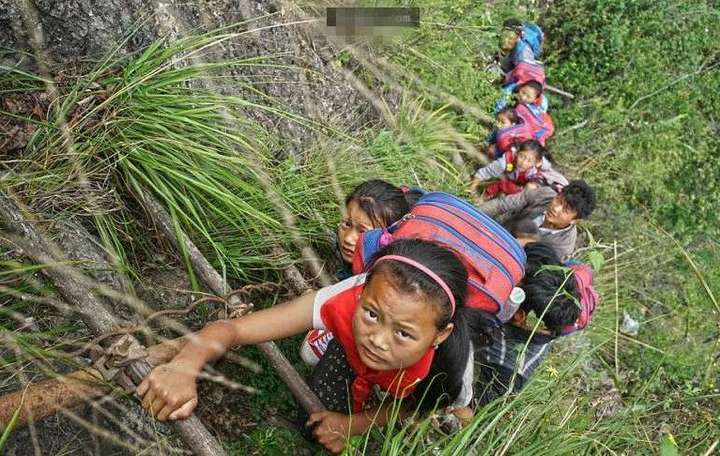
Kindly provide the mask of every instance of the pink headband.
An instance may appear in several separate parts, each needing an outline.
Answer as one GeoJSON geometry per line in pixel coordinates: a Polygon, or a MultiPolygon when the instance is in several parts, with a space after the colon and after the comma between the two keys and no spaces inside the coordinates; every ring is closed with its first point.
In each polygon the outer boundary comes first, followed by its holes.
{"type": "Polygon", "coordinates": [[[382,261],[393,260],[401,262],[412,266],[426,274],[440,286],[446,294],[451,304],[451,316],[454,315],[456,306],[455,299],[448,285],[436,274],[425,266],[418,262],[406,257],[398,255],[387,255],[379,258],[374,262],[373,266],[382,261]]]}

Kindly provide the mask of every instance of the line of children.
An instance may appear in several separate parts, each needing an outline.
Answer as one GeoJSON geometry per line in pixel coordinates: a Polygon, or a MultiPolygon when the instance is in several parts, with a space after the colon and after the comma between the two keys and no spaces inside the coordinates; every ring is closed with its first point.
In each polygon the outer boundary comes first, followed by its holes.
{"type": "MultiPolygon", "coordinates": [[[[541,234],[535,220],[525,219],[520,223],[515,223],[508,227],[522,245],[533,242],[526,247],[529,271],[520,285],[527,292],[527,298],[516,310],[512,319],[495,331],[491,330],[492,325],[478,328],[481,333],[488,334],[492,342],[478,345],[472,342],[467,363],[462,375],[462,388],[449,408],[457,416],[466,420],[472,418],[472,409],[462,405],[471,402],[476,405],[484,404],[508,391],[519,391],[526,383],[532,373],[549,351],[551,342],[560,334],[564,335],[585,327],[592,312],[579,312],[576,300],[594,292],[591,287],[591,275],[587,266],[579,265],[570,278],[554,269],[540,270],[543,265],[560,266],[560,262],[550,245],[537,243],[541,234]],[[531,336],[531,331],[525,325],[526,315],[532,311],[537,316],[542,316],[546,328],[531,336]],[[520,344],[512,349],[500,348],[515,342],[529,343],[524,359],[528,362],[514,370],[520,344]],[[581,291],[576,284],[587,284],[581,291]],[[581,270],[586,279],[580,281],[581,270]],[[562,288],[566,292],[558,294],[562,288]]],[[[318,355],[324,360],[326,351],[323,347],[318,355]]],[[[443,385],[443,390],[447,392],[449,388],[443,385]]],[[[584,297],[580,302],[585,303],[584,297]]]]}
{"type": "MultiPolygon", "coordinates": [[[[511,391],[516,392],[522,389],[539,364],[548,355],[551,344],[559,337],[584,329],[590,321],[597,305],[598,296],[593,287],[591,268],[574,261],[561,262],[561,258],[568,258],[574,250],[577,237],[576,221],[590,215],[595,206],[594,191],[582,179],[570,182],[563,178],[554,183],[522,175],[523,171],[531,170],[530,176],[548,172],[543,167],[543,152],[520,157],[517,151],[525,149],[527,142],[518,143],[535,131],[542,131],[543,141],[533,144],[534,148],[542,147],[554,128],[542,96],[545,79],[544,68],[537,60],[542,42],[542,32],[534,25],[511,19],[505,23],[506,30],[500,48],[509,54],[502,62],[507,73],[502,100],[498,104],[498,116],[511,117],[504,113],[509,91],[517,90],[517,103],[513,109],[534,114],[530,122],[519,127],[504,122],[491,139],[488,153],[495,162],[478,170],[471,183],[473,190],[483,181],[502,176],[503,180],[488,186],[479,206],[484,212],[503,222],[525,248],[527,255],[526,273],[520,285],[526,296],[511,320],[502,325],[491,344],[479,348],[476,353],[476,373],[475,404],[481,406],[511,391]],[[543,327],[534,331],[527,323],[530,314],[541,320],[543,327]],[[491,195],[506,194],[490,201],[491,195]],[[530,46],[533,37],[537,46],[530,46]],[[507,168],[510,163],[518,169],[507,168]]],[[[470,413],[467,409],[457,411],[459,415],[470,413]]],[[[516,113],[516,124],[523,124],[516,113]]]]}
{"type": "MultiPolygon", "coordinates": [[[[500,43],[501,50],[507,54],[501,61],[501,68],[505,73],[502,88],[502,95],[496,104],[495,109],[498,121],[498,127],[489,139],[488,155],[491,160],[497,160],[507,154],[514,154],[521,143],[533,139],[545,146],[547,139],[555,132],[551,116],[547,113],[548,103],[544,95],[545,75],[544,65],[537,60],[541,52],[544,38],[542,31],[537,25],[509,18],[503,25],[503,32],[500,43]],[[517,95],[515,106],[509,106],[513,92],[517,95]]],[[[503,176],[503,181],[499,186],[492,184],[489,190],[484,193],[483,200],[488,199],[500,193],[511,194],[532,180],[523,179],[521,173],[513,173],[513,169],[503,176]]],[[[471,191],[475,191],[480,183],[501,176],[496,170],[501,165],[492,162],[489,168],[479,169],[471,183],[471,191]]],[[[506,156],[505,167],[512,161],[506,156]]]]}
{"type": "MultiPolygon", "coordinates": [[[[519,103],[513,109],[500,111],[495,146],[496,161],[476,173],[477,182],[494,177],[504,177],[496,186],[485,190],[488,199],[503,193],[511,196],[493,198],[495,213],[488,209],[488,215],[501,215],[507,197],[527,197],[528,185],[555,195],[539,214],[525,215],[509,228],[527,254],[526,274],[519,283],[521,299],[508,296],[512,317],[508,322],[465,304],[469,286],[468,264],[457,253],[439,244],[420,239],[397,239],[380,249],[370,260],[363,273],[353,276],[351,265],[365,231],[387,227],[403,219],[421,194],[378,180],[367,181],[354,189],[345,201],[345,211],[337,230],[337,247],[343,266],[337,275],[339,282],[276,306],[237,319],[214,322],[199,331],[170,363],[156,367],[136,389],[146,407],[160,420],[189,417],[197,403],[196,381],[202,367],[236,346],[275,340],[308,331],[301,353],[304,360],[315,365],[307,383],[329,410],[308,416],[307,423],[317,441],[334,453],[341,452],[350,436],[364,433],[373,425],[384,426],[390,417],[391,404],[384,397],[403,398],[401,416],[419,410],[448,407],[459,416],[472,416],[471,401],[481,405],[509,391],[519,391],[548,351],[555,337],[585,328],[598,301],[586,266],[570,264],[571,276],[544,265],[559,266],[565,250],[559,253],[556,245],[537,242],[574,228],[574,220],[589,215],[595,202],[592,192],[583,181],[569,182],[552,170],[550,155],[543,145],[547,135],[536,138],[537,130],[521,141],[506,141],[502,130],[521,124],[526,128],[534,126],[523,115],[536,113],[543,85],[527,80],[518,88],[519,103]],[[541,318],[546,328],[532,335],[525,322],[529,312],[541,318]],[[528,343],[527,353],[522,358],[516,346],[528,343]]],[[[539,53],[537,42],[531,43],[524,31],[533,29],[522,23],[521,32],[516,34],[509,60],[516,66],[539,53]]]]}
{"type": "Polygon", "coordinates": [[[500,42],[500,51],[506,54],[500,61],[500,70],[503,74],[502,97],[496,104],[496,113],[508,104],[513,93],[518,91],[518,98],[521,102],[536,104],[543,112],[547,112],[547,100],[542,92],[545,84],[545,73],[543,64],[539,60],[544,42],[544,35],[541,29],[535,24],[528,22],[522,22],[512,17],[504,22],[500,42]],[[536,84],[533,95],[529,93],[519,94],[529,81],[536,84]]]}
{"type": "MultiPolygon", "coordinates": [[[[179,419],[190,414],[197,403],[196,380],[202,365],[215,359],[234,346],[279,339],[312,328],[333,333],[310,377],[309,384],[330,411],[309,416],[308,424],[314,426],[313,436],[334,453],[344,448],[348,436],[363,433],[372,425],[385,425],[389,405],[371,406],[378,399],[370,393],[374,386],[393,397],[409,399],[403,404],[406,411],[448,406],[460,413],[465,411],[473,398],[477,401],[487,389],[486,380],[473,365],[475,358],[483,354],[491,342],[501,340],[495,332],[496,320],[483,312],[464,306],[468,275],[465,265],[451,252],[430,242],[418,240],[397,240],[378,253],[368,273],[352,277],[284,304],[239,319],[212,323],[204,329],[169,364],[157,367],[138,388],[138,394],[144,396],[143,404],[160,419],[179,419]]],[[[379,205],[366,210],[354,207],[360,199],[382,186],[395,199],[376,194],[374,201],[389,201],[402,204],[396,186],[374,182],[360,185],[347,200],[348,212],[360,221],[393,212],[379,205]]],[[[350,246],[348,241],[339,233],[338,249],[350,246]]],[[[535,275],[526,275],[526,286],[536,280],[535,275]]]]}

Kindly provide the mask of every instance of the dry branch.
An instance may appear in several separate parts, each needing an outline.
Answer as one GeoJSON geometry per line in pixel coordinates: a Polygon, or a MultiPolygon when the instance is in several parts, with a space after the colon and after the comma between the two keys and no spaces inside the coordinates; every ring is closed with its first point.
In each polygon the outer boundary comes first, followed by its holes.
{"type": "Polygon", "coordinates": [[[546,85],[545,90],[547,91],[571,100],[575,98],[573,94],[570,93],[550,85],[546,85]]]}
{"type": "MultiPolygon", "coordinates": [[[[145,191],[140,197],[151,218],[167,238],[172,241],[175,246],[179,251],[184,250],[188,254],[194,269],[203,282],[215,293],[220,296],[226,296],[230,289],[224,277],[220,275],[188,237],[180,231],[176,232],[175,227],[169,215],[161,204],[145,191]],[[178,233],[182,239],[182,245],[178,238],[178,233]]],[[[325,410],[325,407],[273,342],[267,342],[256,345],[266,357],[272,366],[307,412],[312,413],[325,410]]]]}
{"type": "MultiPolygon", "coordinates": [[[[99,335],[114,331],[118,326],[114,317],[107,309],[105,305],[94,293],[86,277],[66,264],[66,259],[57,249],[52,247],[31,222],[27,221],[17,206],[5,195],[0,192],[0,215],[2,219],[3,228],[9,231],[12,241],[22,249],[25,255],[38,264],[47,266],[41,270],[53,283],[66,302],[70,303],[79,314],[84,322],[95,334],[99,335]]],[[[206,455],[224,455],[225,451],[216,439],[204,426],[195,415],[174,424],[182,439],[195,454],[206,455]]],[[[147,359],[140,359],[132,362],[127,368],[135,381],[148,373],[151,367],[147,359]]],[[[40,220],[33,217],[32,220],[40,220]]]]}

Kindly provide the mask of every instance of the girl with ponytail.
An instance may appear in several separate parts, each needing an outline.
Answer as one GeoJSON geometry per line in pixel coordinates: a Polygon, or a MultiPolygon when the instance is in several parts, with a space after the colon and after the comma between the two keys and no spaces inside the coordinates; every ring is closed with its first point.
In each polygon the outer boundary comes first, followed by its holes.
{"type": "Polygon", "coordinates": [[[350,436],[364,433],[374,425],[386,425],[393,401],[385,401],[380,405],[373,405],[372,391],[379,390],[394,398],[408,398],[400,409],[407,412],[417,407],[425,410],[454,403],[466,396],[468,401],[472,397],[471,382],[463,381],[474,345],[484,343],[489,336],[484,328],[494,320],[480,311],[464,308],[464,301],[467,284],[467,271],[455,254],[430,242],[410,239],[395,241],[378,252],[369,271],[279,305],[237,319],[212,322],[197,334],[170,363],[156,367],[136,390],[143,399],[143,405],[159,419],[179,419],[189,416],[197,403],[196,379],[203,366],[237,345],[255,344],[291,336],[313,328],[332,331],[334,337],[311,375],[309,384],[329,410],[312,414],[307,421],[316,439],[333,453],[341,452],[350,436]]]}

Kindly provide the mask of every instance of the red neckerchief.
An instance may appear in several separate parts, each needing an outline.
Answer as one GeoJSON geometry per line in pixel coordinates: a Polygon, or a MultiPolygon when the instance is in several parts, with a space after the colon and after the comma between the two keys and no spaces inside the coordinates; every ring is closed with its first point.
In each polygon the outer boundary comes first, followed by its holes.
{"type": "Polygon", "coordinates": [[[328,300],[322,307],[320,312],[321,318],[328,330],[332,332],[343,348],[349,364],[357,376],[351,386],[354,413],[362,411],[363,404],[370,394],[373,385],[377,385],[395,397],[405,397],[413,391],[417,383],[428,375],[435,351],[430,348],[424,356],[416,363],[406,368],[380,371],[369,368],[361,361],[352,332],[352,319],[364,287],[362,284],[341,292],[328,300]]]}
{"type": "Polygon", "coordinates": [[[515,183],[522,186],[523,185],[527,184],[530,180],[528,174],[529,174],[527,170],[526,171],[522,171],[518,172],[516,177],[514,180],[515,183]]]}

